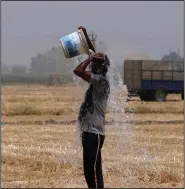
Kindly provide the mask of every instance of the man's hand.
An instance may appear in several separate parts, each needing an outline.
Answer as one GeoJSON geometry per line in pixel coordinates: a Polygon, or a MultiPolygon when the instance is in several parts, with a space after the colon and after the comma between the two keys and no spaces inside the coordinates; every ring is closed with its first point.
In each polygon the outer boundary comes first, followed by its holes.
{"type": "Polygon", "coordinates": [[[86,38],[88,45],[89,49],[90,49],[94,52],[96,52],[94,47],[90,39],[89,38],[85,27],[81,26],[77,28],[80,29],[83,31],[83,32],[86,38]]]}
{"type": "Polygon", "coordinates": [[[105,61],[105,57],[104,53],[99,53],[101,52],[97,53],[94,55],[93,55],[91,59],[95,61],[101,61],[99,62],[105,61]]]}
{"type": "Polygon", "coordinates": [[[87,32],[85,27],[81,26],[77,28],[83,30],[84,34],[85,33],[87,32]]]}

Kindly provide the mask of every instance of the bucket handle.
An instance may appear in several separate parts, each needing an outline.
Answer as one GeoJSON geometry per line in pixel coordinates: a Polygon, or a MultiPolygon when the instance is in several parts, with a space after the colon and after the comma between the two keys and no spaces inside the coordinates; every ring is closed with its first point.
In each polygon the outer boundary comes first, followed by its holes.
{"type": "Polygon", "coordinates": [[[89,57],[93,56],[95,53],[93,50],[89,49],[89,57]]]}

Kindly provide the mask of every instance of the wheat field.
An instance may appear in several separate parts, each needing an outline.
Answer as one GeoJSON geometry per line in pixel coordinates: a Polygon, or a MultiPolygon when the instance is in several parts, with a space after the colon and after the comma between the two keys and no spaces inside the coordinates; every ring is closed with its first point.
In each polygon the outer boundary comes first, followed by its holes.
{"type": "MultiPolygon", "coordinates": [[[[21,188],[66,188],[70,187],[75,188],[87,188],[83,174],[82,159],[81,149],[75,147],[76,141],[75,139],[76,119],[78,115],[78,110],[84,94],[83,90],[74,86],[66,85],[59,87],[48,87],[37,85],[12,85],[2,87],[2,125],[1,129],[2,135],[1,141],[2,153],[2,178],[1,187],[21,188]]],[[[182,188],[184,184],[184,101],[181,101],[180,95],[169,95],[166,102],[141,102],[137,97],[128,101],[124,114],[113,114],[108,112],[106,116],[106,136],[104,146],[102,152],[104,181],[107,188],[142,187],[140,188],[169,187],[182,188]]]]}

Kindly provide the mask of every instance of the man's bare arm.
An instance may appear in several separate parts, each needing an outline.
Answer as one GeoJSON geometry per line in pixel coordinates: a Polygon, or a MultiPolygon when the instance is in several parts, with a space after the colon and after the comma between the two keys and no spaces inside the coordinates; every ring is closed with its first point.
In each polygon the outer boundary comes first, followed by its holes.
{"type": "Polygon", "coordinates": [[[91,60],[89,57],[88,59],[84,61],[76,67],[74,71],[73,71],[75,75],[76,75],[84,80],[88,82],[90,82],[91,76],[91,72],[85,71],[87,67],[91,62],[91,60]]]}
{"type": "Polygon", "coordinates": [[[100,62],[98,61],[102,62],[100,61],[104,60],[104,54],[102,53],[97,53],[91,57],[87,59],[77,66],[73,72],[74,72],[74,74],[86,81],[89,82],[90,82],[91,76],[91,72],[85,71],[88,65],[93,61],[100,62]]]}
{"type": "Polygon", "coordinates": [[[94,51],[95,52],[96,52],[94,47],[88,36],[86,29],[82,26],[81,26],[77,29],[82,29],[87,41],[89,48],[90,49],[94,51]]]}

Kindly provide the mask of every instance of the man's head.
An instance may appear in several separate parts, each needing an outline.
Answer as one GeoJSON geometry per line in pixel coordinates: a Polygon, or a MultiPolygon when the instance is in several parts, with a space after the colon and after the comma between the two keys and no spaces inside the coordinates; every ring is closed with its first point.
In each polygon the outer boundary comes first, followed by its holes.
{"type": "Polygon", "coordinates": [[[102,53],[96,53],[96,54],[93,58],[90,68],[91,68],[91,72],[95,74],[100,74],[105,75],[108,71],[108,67],[110,66],[110,62],[107,56],[108,55],[106,55],[102,53]]]}

